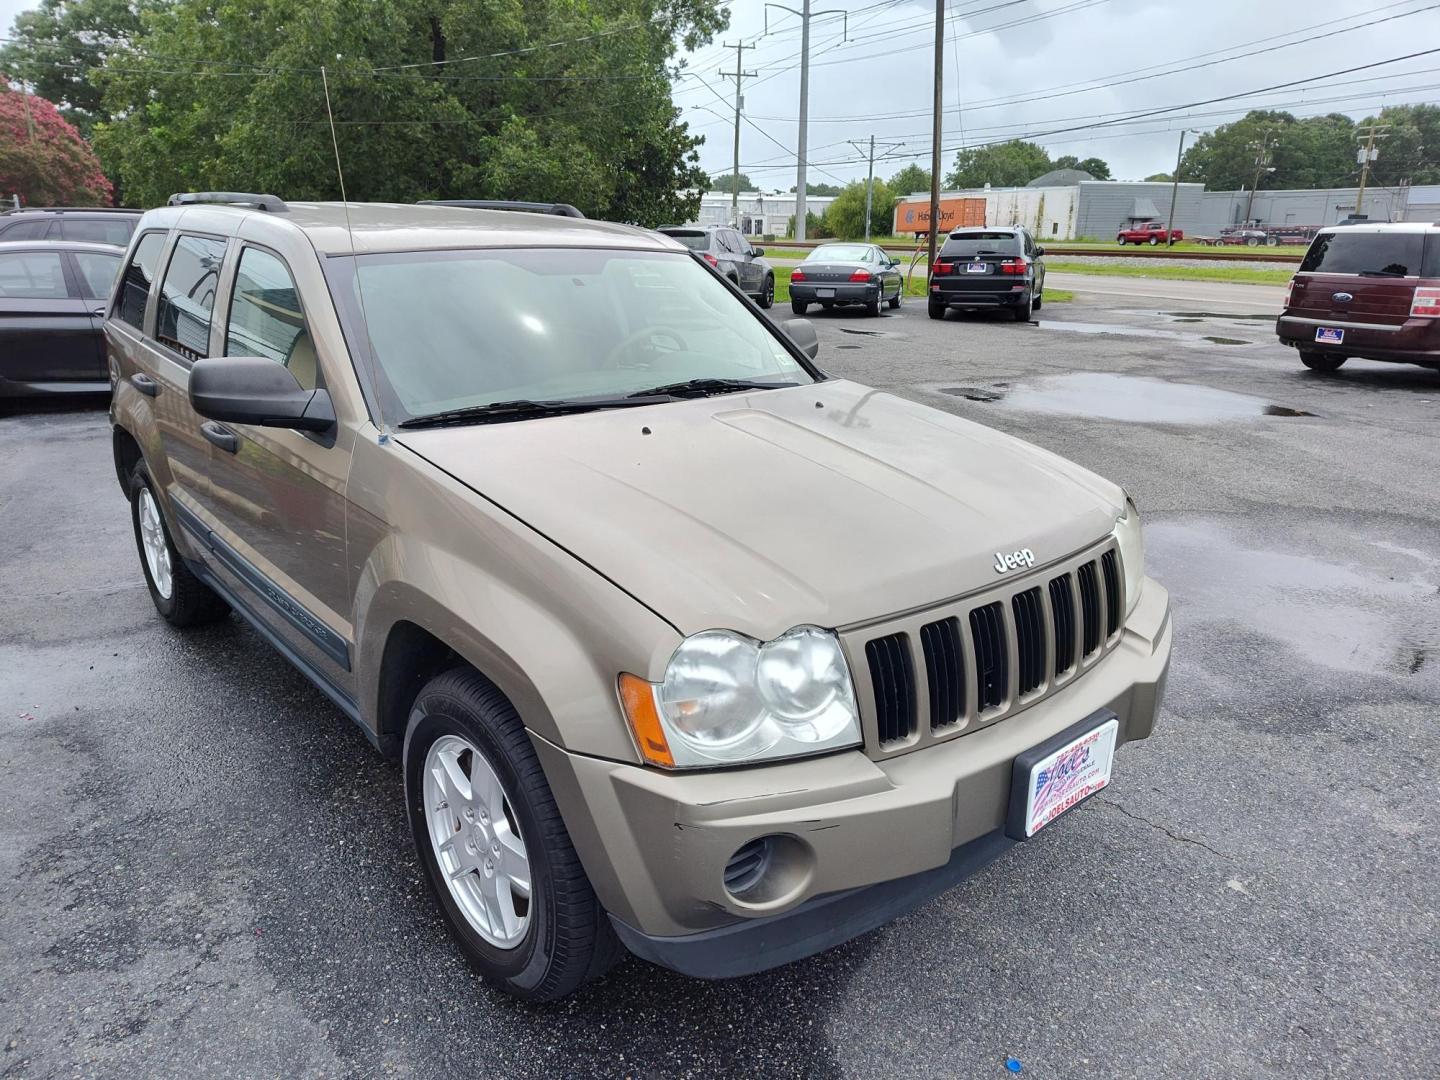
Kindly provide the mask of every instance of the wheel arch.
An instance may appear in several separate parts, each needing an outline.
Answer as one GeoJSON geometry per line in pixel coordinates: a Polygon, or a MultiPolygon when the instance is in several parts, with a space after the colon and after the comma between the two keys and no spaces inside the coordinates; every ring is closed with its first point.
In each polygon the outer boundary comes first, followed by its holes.
{"type": "Polygon", "coordinates": [[[129,496],[129,479],[135,468],[143,459],[143,453],[140,444],[130,432],[117,423],[112,428],[112,451],[117,479],[123,492],[129,496]]]}

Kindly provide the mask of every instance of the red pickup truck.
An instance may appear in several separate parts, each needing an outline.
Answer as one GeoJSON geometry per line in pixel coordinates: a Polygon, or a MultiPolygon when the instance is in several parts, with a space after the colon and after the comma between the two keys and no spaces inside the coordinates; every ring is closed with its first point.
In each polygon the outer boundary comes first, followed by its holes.
{"type": "Polygon", "coordinates": [[[1163,242],[1174,243],[1184,239],[1183,230],[1177,229],[1169,232],[1161,222],[1144,222],[1122,230],[1117,235],[1117,243],[1123,246],[1128,243],[1157,245],[1163,242]]]}

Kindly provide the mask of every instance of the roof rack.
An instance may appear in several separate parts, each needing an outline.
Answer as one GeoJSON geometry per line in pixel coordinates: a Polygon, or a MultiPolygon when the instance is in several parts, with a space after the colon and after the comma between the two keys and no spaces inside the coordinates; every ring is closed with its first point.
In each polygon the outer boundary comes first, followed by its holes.
{"type": "Polygon", "coordinates": [[[198,205],[196,204],[246,206],[269,212],[283,212],[288,210],[288,206],[277,196],[266,194],[235,192],[193,192],[172,194],[167,201],[168,206],[198,205]]]}
{"type": "Polygon", "coordinates": [[[420,200],[418,205],[431,205],[493,210],[513,211],[539,213],[578,218],[584,218],[584,214],[571,204],[504,200],[420,200]]]}
{"type": "Polygon", "coordinates": [[[140,214],[143,210],[132,208],[96,206],[28,206],[6,209],[0,212],[0,216],[36,212],[62,213],[66,212],[107,213],[117,213],[140,214]]]}

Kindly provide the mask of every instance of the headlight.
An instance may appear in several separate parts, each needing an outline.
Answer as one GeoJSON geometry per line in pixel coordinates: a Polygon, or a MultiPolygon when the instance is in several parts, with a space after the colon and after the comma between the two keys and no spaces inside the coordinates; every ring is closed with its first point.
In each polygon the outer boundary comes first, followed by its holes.
{"type": "Polygon", "coordinates": [[[1127,493],[1124,513],[1117,520],[1114,532],[1116,537],[1124,573],[1127,618],[1138,602],[1144,576],[1144,548],[1138,509],[1133,499],[1127,493]]]}
{"type": "Polygon", "coordinates": [[[716,766],[792,757],[858,744],[862,736],[851,677],[836,635],[816,627],[800,626],[765,644],[728,631],[708,631],[686,638],[671,657],[662,682],[653,685],[632,675],[621,675],[620,690],[623,705],[644,757],[651,763],[674,768],[716,766]]]}

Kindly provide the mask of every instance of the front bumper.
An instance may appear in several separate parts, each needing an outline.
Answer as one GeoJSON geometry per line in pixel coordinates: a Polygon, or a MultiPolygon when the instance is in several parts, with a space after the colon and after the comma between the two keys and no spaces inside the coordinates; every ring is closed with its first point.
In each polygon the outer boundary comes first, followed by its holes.
{"type": "Polygon", "coordinates": [[[623,940],[639,955],[692,975],[721,977],[761,970],[812,954],[882,923],[948,887],[1006,849],[1003,833],[1014,757],[1103,708],[1118,715],[1120,743],[1149,736],[1163,695],[1171,644],[1168,593],[1150,580],[1112,653],[1069,686],[1002,722],[913,753],[876,762],[859,750],[753,768],[673,773],[571,754],[539,738],[532,738],[585,869],[623,940]],[[755,838],[778,835],[788,839],[774,888],[756,903],[737,899],[724,888],[725,866],[737,849],[755,838]]]}
{"type": "Polygon", "coordinates": [[[1440,322],[1432,318],[1412,318],[1398,324],[1379,324],[1340,319],[1284,314],[1277,319],[1276,332],[1281,342],[1291,347],[1331,355],[1407,363],[1440,364],[1440,322]],[[1319,344],[1314,339],[1318,327],[1344,329],[1344,342],[1339,345],[1319,344]]]}
{"type": "Polygon", "coordinates": [[[810,282],[796,283],[792,281],[790,285],[790,294],[792,301],[815,303],[856,304],[877,302],[880,297],[880,286],[878,282],[858,283],[838,282],[834,283],[820,282],[810,282]],[[821,290],[831,292],[829,296],[820,295],[821,290]]]}

